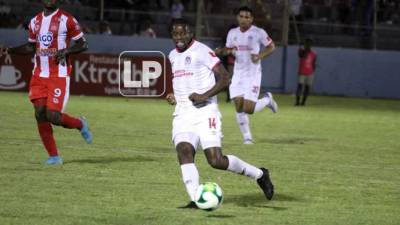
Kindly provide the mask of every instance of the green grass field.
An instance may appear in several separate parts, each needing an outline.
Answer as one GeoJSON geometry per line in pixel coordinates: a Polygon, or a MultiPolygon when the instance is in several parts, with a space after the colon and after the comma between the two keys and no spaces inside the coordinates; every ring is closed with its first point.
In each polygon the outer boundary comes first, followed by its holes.
{"type": "Polygon", "coordinates": [[[218,210],[210,212],[176,208],[188,202],[173,146],[170,141],[172,107],[160,100],[88,97],[71,96],[67,112],[73,115],[86,115],[94,135],[94,144],[86,145],[77,131],[55,127],[55,136],[65,164],[61,166],[46,166],[42,163],[47,157],[38,136],[31,105],[25,93],[0,92],[0,224],[59,225],[86,225],[111,224],[119,225],[142,224],[234,224],[357,225],[375,225],[400,224],[400,101],[322,97],[311,96],[307,107],[293,107],[293,96],[276,95],[281,110],[275,115],[268,111],[264,111],[251,117],[252,129],[256,144],[252,146],[241,145],[241,135],[236,124],[233,104],[221,103],[220,108],[223,115],[224,153],[233,154],[257,166],[265,166],[271,170],[277,193],[272,201],[266,200],[256,183],[249,178],[223,171],[217,171],[208,166],[202,152],[198,154],[196,159],[202,182],[209,181],[218,182],[224,191],[224,203],[218,210]]]}

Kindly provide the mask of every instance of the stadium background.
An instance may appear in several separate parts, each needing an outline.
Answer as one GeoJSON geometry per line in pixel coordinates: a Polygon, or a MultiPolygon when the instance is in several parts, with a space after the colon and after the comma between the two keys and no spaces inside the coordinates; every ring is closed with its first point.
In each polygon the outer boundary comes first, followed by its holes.
{"type": "MultiPolygon", "coordinates": [[[[363,97],[400,98],[398,67],[400,60],[400,18],[400,5],[398,1],[330,0],[302,0],[300,14],[294,15],[291,4],[298,4],[299,1],[284,0],[246,1],[191,1],[187,0],[182,2],[185,7],[182,15],[195,26],[197,39],[205,42],[212,47],[222,46],[224,37],[229,27],[235,24],[234,11],[243,4],[249,5],[255,9],[255,24],[266,29],[278,46],[277,51],[267,60],[263,61],[264,75],[262,85],[265,89],[290,94],[295,92],[297,80],[297,47],[307,37],[313,38],[315,48],[318,53],[317,74],[313,90],[314,94],[325,95],[363,97]]],[[[171,21],[170,7],[173,1],[87,1],[69,0],[63,2],[61,7],[72,13],[78,19],[86,34],[90,45],[89,52],[84,54],[83,58],[90,59],[90,55],[112,54],[116,55],[125,50],[158,50],[167,55],[174,46],[169,39],[168,27],[171,21]],[[158,38],[145,33],[150,26],[158,38]]],[[[0,43],[13,46],[25,43],[27,35],[25,29],[28,22],[42,7],[40,1],[2,0],[0,8],[1,21],[0,28],[0,43]]],[[[20,80],[16,71],[13,80],[5,80],[6,69],[2,70],[4,74],[0,74],[0,90],[24,90],[28,88],[21,83],[29,81],[31,65],[25,63],[15,68],[20,71],[24,71],[20,80]]],[[[103,85],[103,90],[111,86],[107,83],[102,84],[105,79],[82,82],[78,74],[73,74],[72,94],[83,94],[79,87],[83,85],[87,95],[100,95],[98,91],[91,92],[89,84],[96,86],[103,85]]],[[[98,62],[87,61],[87,66],[93,65],[97,72],[108,67],[98,62]]],[[[85,60],[79,60],[74,65],[74,72],[81,70],[85,60]]],[[[104,95],[119,95],[116,91],[104,91],[104,95]]],[[[1,66],[11,64],[3,57],[0,61],[1,66]]],[[[107,76],[104,72],[95,76],[107,76]]],[[[16,63],[16,59],[11,59],[11,63],[16,63]]]]}
{"type": "MultiPolygon", "coordinates": [[[[114,97],[71,96],[67,111],[73,115],[85,115],[95,135],[93,145],[85,145],[77,131],[54,127],[57,143],[64,160],[63,166],[49,167],[43,165],[46,155],[38,135],[32,107],[26,93],[18,91],[25,88],[30,77],[30,58],[0,58],[2,72],[0,82],[2,90],[17,90],[0,92],[0,225],[31,224],[73,225],[192,224],[235,224],[356,225],[398,225],[400,220],[400,172],[399,67],[399,0],[375,1],[380,4],[374,35],[364,31],[359,16],[365,4],[349,10],[343,5],[344,1],[303,0],[303,19],[296,35],[295,27],[287,23],[287,48],[283,36],[283,0],[269,1],[203,1],[205,9],[198,14],[195,6],[202,1],[186,0],[184,16],[196,24],[196,16],[202,19],[199,39],[214,47],[223,45],[222,39],[231,23],[235,22],[233,11],[244,2],[257,9],[257,24],[267,29],[279,47],[272,57],[264,61],[264,87],[273,90],[279,105],[279,113],[273,114],[268,111],[252,116],[251,121],[256,145],[242,145],[233,105],[220,100],[219,106],[223,117],[223,153],[236,155],[256,165],[270,167],[276,191],[273,201],[267,201],[254,182],[246,177],[211,169],[203,155],[199,154],[195,159],[203,181],[217,182],[224,190],[224,202],[221,208],[212,212],[176,209],[188,202],[171,139],[171,115],[174,109],[163,100],[114,97]],[[361,96],[366,98],[347,98],[331,96],[311,96],[306,107],[294,107],[293,90],[296,78],[298,40],[309,36],[314,39],[319,58],[314,93],[321,95],[361,96]],[[282,63],[286,46],[286,64],[282,63]],[[383,97],[392,99],[374,99],[370,97],[383,97]]],[[[115,63],[115,55],[126,49],[159,50],[167,52],[174,47],[168,36],[168,25],[170,21],[169,2],[160,0],[160,7],[156,1],[104,1],[103,25],[109,23],[113,36],[99,30],[101,18],[100,1],[71,1],[61,6],[73,13],[88,30],[89,52],[78,56],[78,66],[72,80],[78,80],[72,90],[82,89],[87,96],[105,87],[99,79],[115,81],[115,70],[106,67],[115,63]],[[149,15],[158,38],[141,37],[139,15],[149,15]],[[89,69],[91,64],[104,75],[91,77],[89,69]]],[[[19,45],[27,40],[26,30],[15,28],[42,9],[39,1],[0,0],[0,44],[19,45]]]]}

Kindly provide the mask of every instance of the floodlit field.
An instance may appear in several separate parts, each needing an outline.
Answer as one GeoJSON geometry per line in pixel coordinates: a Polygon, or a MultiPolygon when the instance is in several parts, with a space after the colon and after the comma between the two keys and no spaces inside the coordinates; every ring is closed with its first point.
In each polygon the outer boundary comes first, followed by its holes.
{"type": "Polygon", "coordinates": [[[252,146],[241,145],[241,135],[236,124],[233,105],[223,102],[220,106],[223,115],[224,153],[234,154],[251,163],[269,168],[276,188],[276,194],[271,202],[266,200],[256,183],[249,178],[223,171],[217,171],[208,166],[202,152],[198,154],[196,159],[202,182],[209,181],[218,182],[224,191],[224,202],[218,210],[210,212],[176,208],[188,202],[173,146],[170,140],[172,107],[160,100],[88,97],[71,97],[67,112],[74,115],[86,115],[94,135],[94,144],[86,145],[77,130],[55,129],[56,141],[66,164],[59,166],[46,166],[42,164],[47,157],[39,140],[32,108],[25,93],[0,92],[0,224],[61,225],[85,225],[112,224],[119,225],[142,224],[166,224],[171,225],[186,224],[238,224],[353,225],[377,225],[400,224],[400,100],[377,100],[311,96],[307,107],[293,107],[293,96],[275,95],[281,110],[275,115],[266,110],[251,117],[252,129],[256,144],[252,146]]]}

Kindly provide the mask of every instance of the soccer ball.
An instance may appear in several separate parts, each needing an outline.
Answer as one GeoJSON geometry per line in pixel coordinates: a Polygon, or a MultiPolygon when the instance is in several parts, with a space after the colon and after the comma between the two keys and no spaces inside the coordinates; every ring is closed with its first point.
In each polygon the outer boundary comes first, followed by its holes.
{"type": "Polygon", "coordinates": [[[197,189],[195,197],[195,202],[198,208],[205,210],[214,210],[218,208],[222,203],[223,199],[223,195],[222,190],[218,184],[210,182],[206,182],[208,183],[201,184],[197,189]]]}

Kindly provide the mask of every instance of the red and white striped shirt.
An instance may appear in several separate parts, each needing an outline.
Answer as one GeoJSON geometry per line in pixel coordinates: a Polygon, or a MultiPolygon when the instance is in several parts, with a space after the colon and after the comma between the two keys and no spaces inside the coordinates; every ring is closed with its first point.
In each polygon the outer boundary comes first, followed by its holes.
{"type": "Polygon", "coordinates": [[[36,43],[36,50],[34,63],[33,76],[48,77],[66,77],[70,75],[72,68],[71,61],[67,58],[66,62],[57,63],[55,55],[57,51],[69,47],[71,39],[77,40],[84,36],[76,19],[68,13],[58,8],[56,11],[46,17],[43,12],[40,13],[31,19],[29,26],[29,37],[28,41],[32,43],[36,43]]]}

